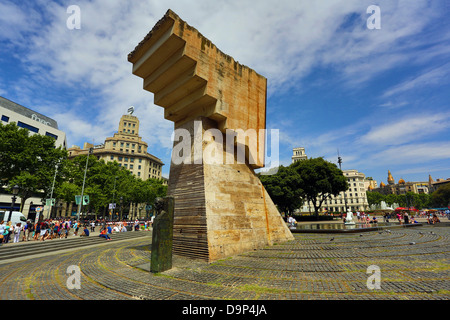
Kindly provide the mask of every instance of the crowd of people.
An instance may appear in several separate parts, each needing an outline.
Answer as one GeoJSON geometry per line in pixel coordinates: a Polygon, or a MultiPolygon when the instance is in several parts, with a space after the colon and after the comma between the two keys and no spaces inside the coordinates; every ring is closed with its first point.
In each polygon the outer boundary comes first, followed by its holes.
{"type": "Polygon", "coordinates": [[[137,219],[133,221],[125,220],[120,221],[86,220],[80,221],[75,219],[65,218],[56,218],[54,219],[46,219],[36,223],[32,223],[30,219],[25,223],[18,223],[14,225],[10,222],[0,221],[0,245],[11,241],[15,243],[29,241],[43,241],[57,239],[68,238],[70,235],[83,237],[90,236],[98,226],[100,228],[99,236],[111,241],[110,234],[121,232],[142,230],[147,231],[151,228],[154,219],[139,220],[137,219]]]}

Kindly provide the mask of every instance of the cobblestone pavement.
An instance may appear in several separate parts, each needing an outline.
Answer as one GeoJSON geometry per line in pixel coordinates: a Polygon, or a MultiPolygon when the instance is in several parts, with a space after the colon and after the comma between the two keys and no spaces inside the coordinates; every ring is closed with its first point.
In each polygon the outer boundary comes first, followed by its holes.
{"type": "Polygon", "coordinates": [[[435,226],[426,226],[411,228],[394,228],[390,231],[349,234],[294,234],[295,240],[239,255],[208,264],[174,257],[174,268],[160,274],[149,273],[151,236],[120,242],[111,241],[106,245],[92,247],[0,265],[0,299],[41,300],[104,300],[108,299],[117,300],[155,299],[176,300],[228,299],[237,300],[299,299],[304,300],[340,299],[353,300],[369,299],[430,300],[450,298],[450,249],[449,244],[450,228],[443,224],[435,226]],[[81,273],[80,289],[68,289],[67,282],[70,276],[66,269],[72,265],[79,266],[81,273]],[[380,289],[369,290],[367,282],[372,273],[366,273],[370,265],[376,265],[381,272],[380,289]]]}

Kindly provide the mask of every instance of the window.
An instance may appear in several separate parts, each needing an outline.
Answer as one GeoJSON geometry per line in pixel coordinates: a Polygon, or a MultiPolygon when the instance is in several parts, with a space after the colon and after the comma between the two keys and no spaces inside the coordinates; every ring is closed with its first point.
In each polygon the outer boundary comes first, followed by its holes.
{"type": "Polygon", "coordinates": [[[130,169],[133,169],[133,164],[130,164],[130,169]]]}
{"type": "Polygon", "coordinates": [[[138,169],[140,170],[141,169],[141,165],[138,165],[138,169]]]}
{"type": "Polygon", "coordinates": [[[125,157],[124,160],[126,162],[128,162],[128,157],[125,157]]]}
{"type": "Polygon", "coordinates": [[[56,141],[58,138],[58,136],[48,132],[46,132],[46,136],[49,136],[55,139],[56,141]]]}
{"type": "Polygon", "coordinates": [[[128,165],[126,164],[124,164],[124,166],[126,169],[128,165]]]}
{"type": "Polygon", "coordinates": [[[130,158],[130,162],[134,162],[134,158],[130,158]]]}
{"type": "Polygon", "coordinates": [[[114,156],[110,156],[110,160],[114,160],[114,156]]]}
{"type": "Polygon", "coordinates": [[[123,158],[119,156],[118,159],[120,161],[122,161],[123,158]]]}
{"type": "Polygon", "coordinates": [[[120,146],[123,147],[124,145],[123,141],[122,143],[121,141],[120,146]]]}
{"type": "Polygon", "coordinates": [[[2,115],[1,120],[5,122],[9,122],[9,117],[4,115],[2,115]]]}
{"type": "Polygon", "coordinates": [[[35,127],[24,123],[20,121],[18,121],[17,126],[19,126],[19,127],[27,129],[33,132],[38,133],[39,131],[39,129],[35,127]]]}

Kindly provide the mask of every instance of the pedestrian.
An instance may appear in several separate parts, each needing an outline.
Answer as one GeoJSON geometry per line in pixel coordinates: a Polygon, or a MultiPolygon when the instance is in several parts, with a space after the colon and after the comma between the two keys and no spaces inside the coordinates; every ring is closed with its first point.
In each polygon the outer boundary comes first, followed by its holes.
{"type": "Polygon", "coordinates": [[[11,221],[8,221],[6,224],[5,229],[3,242],[6,243],[8,243],[10,239],[10,236],[13,231],[13,229],[11,221]]]}
{"type": "Polygon", "coordinates": [[[18,243],[20,238],[20,234],[23,228],[21,225],[20,221],[19,223],[17,223],[13,230],[14,234],[14,239],[13,243],[18,243]]]}
{"type": "Polygon", "coordinates": [[[65,225],[64,234],[66,239],[68,237],[70,230],[70,222],[66,222],[65,225]]]}
{"type": "Polygon", "coordinates": [[[3,220],[0,223],[0,245],[2,244],[4,239],[5,227],[6,227],[3,220]]]}
{"type": "Polygon", "coordinates": [[[107,228],[106,231],[107,229],[107,234],[112,234],[112,228],[109,224],[107,228]]]}
{"type": "Polygon", "coordinates": [[[90,234],[88,229],[86,225],[83,231],[81,235],[80,233],[80,237],[85,236],[89,236],[89,234],[90,234]]]}
{"type": "Polygon", "coordinates": [[[26,241],[26,237],[28,226],[28,225],[26,222],[22,227],[23,231],[22,242],[26,241]]]}
{"type": "Polygon", "coordinates": [[[28,220],[27,223],[27,232],[26,241],[29,241],[30,239],[30,235],[32,235],[34,230],[34,227],[33,222],[32,224],[30,220],[28,220]]]}
{"type": "Polygon", "coordinates": [[[407,212],[406,211],[404,215],[403,219],[404,217],[404,222],[405,224],[409,224],[409,216],[407,212]]]}
{"type": "Polygon", "coordinates": [[[35,241],[39,240],[40,233],[41,229],[41,225],[38,221],[35,226],[35,229],[34,240],[37,240],[35,241]]]}
{"type": "Polygon", "coordinates": [[[74,236],[77,236],[79,227],[79,222],[77,221],[76,220],[73,226],[74,232],[74,236]]]}
{"type": "Polygon", "coordinates": [[[107,230],[104,228],[103,228],[100,233],[99,236],[100,237],[107,239],[107,240],[111,240],[110,236],[107,234],[107,230]]]}

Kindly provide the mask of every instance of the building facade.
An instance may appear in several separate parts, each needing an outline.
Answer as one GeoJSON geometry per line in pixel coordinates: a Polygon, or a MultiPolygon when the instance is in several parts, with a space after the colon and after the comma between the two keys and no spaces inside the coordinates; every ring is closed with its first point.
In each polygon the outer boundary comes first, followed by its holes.
{"type": "Polygon", "coordinates": [[[292,163],[294,163],[301,160],[306,160],[307,158],[307,156],[305,152],[305,148],[301,147],[297,147],[299,148],[294,148],[293,150],[292,163]]]}
{"type": "Polygon", "coordinates": [[[371,191],[378,192],[385,195],[390,194],[403,195],[409,192],[411,192],[419,194],[423,193],[427,194],[431,192],[430,187],[430,181],[408,182],[407,183],[404,179],[400,179],[396,184],[394,178],[390,171],[388,170],[387,184],[381,182],[379,187],[371,189],[371,191]]]}
{"type": "Polygon", "coordinates": [[[12,123],[14,122],[19,127],[27,129],[32,134],[39,134],[49,136],[55,139],[55,146],[67,149],[66,133],[58,129],[57,121],[21,105],[0,96],[0,117],[2,124],[12,123]]]}
{"type": "Polygon", "coordinates": [[[119,124],[118,132],[114,133],[113,137],[106,138],[104,143],[100,145],[94,145],[89,143],[85,143],[82,150],[79,146],[73,146],[67,150],[69,159],[75,158],[76,156],[88,154],[90,148],[93,148],[93,155],[106,162],[111,162],[115,161],[121,166],[132,172],[135,176],[144,180],[151,178],[160,179],[164,180],[162,176],[162,167],[164,164],[160,159],[148,152],[148,145],[139,135],[139,119],[131,114],[121,116],[119,124]]]}
{"type": "MultiPolygon", "coordinates": [[[[23,106],[3,97],[0,96],[0,120],[2,124],[14,123],[19,127],[27,129],[30,134],[37,134],[49,136],[55,139],[55,146],[67,149],[66,134],[58,128],[57,121],[40,113],[23,106]]],[[[22,211],[27,218],[30,216],[34,217],[36,213],[36,208],[42,206],[41,197],[34,196],[29,198],[25,201],[24,206],[22,211]]],[[[0,188],[0,209],[6,210],[10,210],[12,202],[12,195],[3,193],[0,188]]],[[[20,209],[21,198],[17,196],[13,210],[19,211],[20,209]]],[[[47,206],[44,210],[48,210],[47,206]]]]}
{"type": "MultiPolygon", "coordinates": [[[[362,173],[352,169],[353,170],[342,170],[344,175],[347,179],[349,186],[346,192],[342,192],[337,196],[330,195],[332,196],[323,202],[322,207],[321,206],[323,212],[346,212],[349,208],[352,212],[361,211],[365,211],[369,210],[366,191],[367,187],[370,183],[366,179],[365,175],[362,173]]],[[[311,203],[307,203],[299,210],[302,212],[310,212],[314,211],[314,207],[311,203]]]]}

